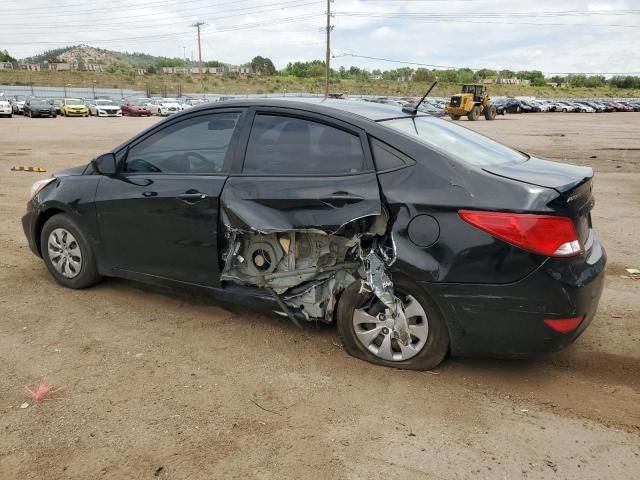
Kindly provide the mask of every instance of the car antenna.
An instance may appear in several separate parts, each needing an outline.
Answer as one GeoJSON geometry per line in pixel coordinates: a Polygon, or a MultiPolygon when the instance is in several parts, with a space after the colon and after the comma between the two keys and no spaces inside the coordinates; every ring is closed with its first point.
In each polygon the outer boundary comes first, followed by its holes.
{"type": "Polygon", "coordinates": [[[403,107],[402,110],[403,112],[412,114],[413,115],[417,114],[419,106],[421,105],[437,83],[437,81],[434,81],[430,88],[428,90],[418,103],[414,105],[408,105],[403,107]]]}

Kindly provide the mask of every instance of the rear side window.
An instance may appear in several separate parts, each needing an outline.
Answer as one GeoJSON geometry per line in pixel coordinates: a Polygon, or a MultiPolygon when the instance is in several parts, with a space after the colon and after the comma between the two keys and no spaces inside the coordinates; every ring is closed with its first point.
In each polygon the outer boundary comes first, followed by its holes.
{"type": "Polygon", "coordinates": [[[451,122],[427,116],[408,116],[403,118],[381,121],[380,124],[410,136],[428,146],[436,148],[445,154],[456,158],[466,163],[478,166],[523,162],[529,159],[526,155],[470,130],[457,125],[451,122]]]}
{"type": "Polygon", "coordinates": [[[381,172],[404,167],[415,163],[414,161],[394,148],[372,137],[370,139],[371,147],[377,172],[381,172]]]}
{"type": "Polygon", "coordinates": [[[254,120],[245,158],[243,173],[256,174],[305,175],[337,175],[358,173],[364,169],[365,158],[359,136],[321,123],[292,117],[258,114],[254,120]]]}

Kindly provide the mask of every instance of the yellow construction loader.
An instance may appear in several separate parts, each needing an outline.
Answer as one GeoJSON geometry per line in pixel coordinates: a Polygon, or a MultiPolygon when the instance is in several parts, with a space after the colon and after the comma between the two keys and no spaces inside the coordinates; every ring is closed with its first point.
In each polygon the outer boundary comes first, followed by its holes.
{"type": "Polygon", "coordinates": [[[463,116],[467,116],[468,120],[475,121],[482,115],[488,120],[494,120],[496,116],[496,109],[494,105],[490,103],[490,98],[486,92],[486,86],[479,84],[466,84],[462,86],[461,93],[452,95],[451,100],[445,104],[445,112],[450,116],[452,120],[458,120],[463,116]]]}

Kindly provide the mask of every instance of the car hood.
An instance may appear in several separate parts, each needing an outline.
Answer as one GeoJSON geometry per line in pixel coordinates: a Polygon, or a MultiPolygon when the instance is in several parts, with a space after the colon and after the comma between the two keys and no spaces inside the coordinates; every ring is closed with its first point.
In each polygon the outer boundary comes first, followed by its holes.
{"type": "Polygon", "coordinates": [[[82,175],[86,169],[88,165],[81,165],[73,167],[60,171],[56,172],[54,175],[55,177],[76,176],[82,175]]]}
{"type": "Polygon", "coordinates": [[[566,164],[531,157],[526,161],[521,163],[499,164],[482,167],[484,171],[495,175],[529,184],[548,188],[552,188],[561,193],[571,190],[593,176],[593,171],[591,167],[566,164]]]}
{"type": "Polygon", "coordinates": [[[10,103],[7,101],[0,101],[0,106],[6,107],[10,106],[10,103]]]}
{"type": "Polygon", "coordinates": [[[165,107],[173,107],[180,108],[180,104],[176,103],[172,103],[162,102],[161,101],[160,106],[165,107]]]}
{"type": "Polygon", "coordinates": [[[118,109],[121,108],[116,105],[96,105],[96,108],[99,109],[118,109]]]}

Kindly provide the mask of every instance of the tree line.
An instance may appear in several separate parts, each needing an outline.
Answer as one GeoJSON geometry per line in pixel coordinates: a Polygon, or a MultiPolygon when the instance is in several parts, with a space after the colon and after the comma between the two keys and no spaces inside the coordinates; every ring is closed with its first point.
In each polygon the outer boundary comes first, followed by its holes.
{"type": "MultiPolygon", "coordinates": [[[[498,70],[489,69],[473,70],[468,68],[435,70],[437,69],[403,67],[389,70],[374,69],[370,70],[354,66],[346,67],[342,66],[337,69],[331,69],[330,74],[333,79],[350,79],[364,81],[374,80],[432,82],[437,80],[442,83],[474,83],[486,80],[511,79],[528,80],[532,86],[545,86],[550,83],[578,88],[612,87],[626,89],[640,89],[640,76],[614,76],[608,79],[601,75],[586,75],[582,74],[546,77],[541,71],[534,70],[526,71],[498,70]]],[[[161,73],[163,67],[190,67],[198,63],[179,58],[157,57],[141,53],[128,53],[112,52],[102,49],[95,49],[112,55],[103,62],[106,71],[111,73],[132,74],[138,69],[144,69],[149,73],[161,73]]],[[[284,69],[278,71],[270,58],[259,55],[239,66],[251,68],[254,73],[264,76],[284,75],[300,78],[319,78],[325,76],[325,61],[289,62],[284,69]]],[[[26,60],[55,62],[58,56],[67,51],[68,47],[48,51],[26,60]]],[[[0,54],[0,61],[9,62],[17,61],[5,49],[0,54]]],[[[223,67],[225,63],[214,60],[203,62],[205,67],[223,67]]],[[[78,65],[80,71],[85,63],[79,60],[78,65]]]]}

